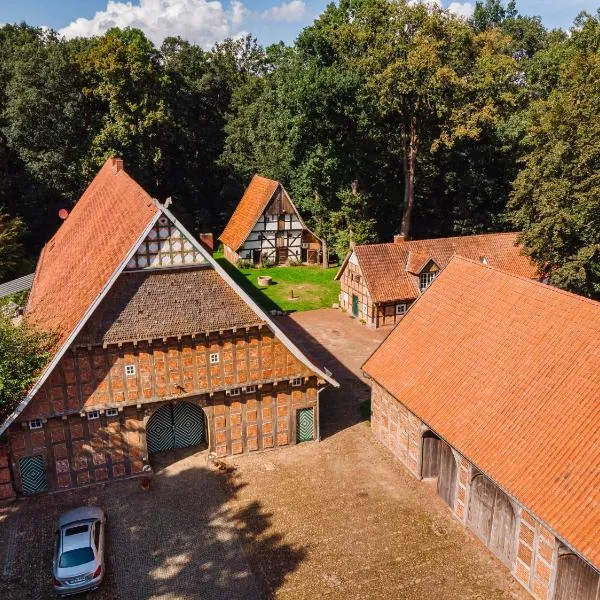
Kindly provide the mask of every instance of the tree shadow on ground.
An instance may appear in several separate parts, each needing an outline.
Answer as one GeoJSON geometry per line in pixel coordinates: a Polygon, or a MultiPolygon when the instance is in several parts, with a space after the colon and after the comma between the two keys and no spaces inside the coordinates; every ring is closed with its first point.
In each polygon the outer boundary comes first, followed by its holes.
{"type": "Polygon", "coordinates": [[[330,386],[320,394],[320,426],[321,438],[325,439],[365,419],[360,410],[360,405],[370,399],[370,387],[330,352],[313,336],[297,322],[286,316],[281,316],[276,318],[278,325],[302,350],[315,365],[329,370],[334,378],[341,386],[337,389],[330,386]]]}
{"type": "Polygon", "coordinates": [[[306,555],[306,549],[286,544],[282,533],[273,530],[271,513],[266,512],[259,501],[241,507],[237,502],[237,494],[246,484],[233,468],[222,465],[221,469],[206,464],[206,452],[196,452],[174,462],[165,459],[159,463],[150,491],[142,492],[134,480],[109,483],[71,492],[41,496],[18,502],[0,511],[0,582],[3,600],[52,598],[51,571],[56,516],[71,508],[83,505],[99,505],[107,514],[106,578],[98,590],[78,597],[93,600],[144,600],[154,598],[175,598],[182,600],[221,598],[252,599],[273,597],[289,573],[295,570],[306,555]],[[11,543],[16,530],[18,539],[11,543]]]}

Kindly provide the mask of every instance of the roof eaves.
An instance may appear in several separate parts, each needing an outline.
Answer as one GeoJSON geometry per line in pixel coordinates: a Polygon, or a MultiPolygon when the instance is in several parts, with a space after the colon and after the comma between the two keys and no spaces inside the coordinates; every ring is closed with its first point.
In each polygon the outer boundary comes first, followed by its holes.
{"type": "MultiPolygon", "coordinates": [[[[25,408],[38,391],[64,355],[88,320],[109,291],[117,278],[131,259],[136,251],[139,245],[147,236],[150,231],[157,221],[161,213],[157,211],[144,230],[132,246],[130,250],[113,273],[94,301],[88,308],[77,325],[42,372],[34,385],[0,427],[0,436],[8,428],[25,408]]],[[[158,206],[157,202],[153,200],[156,206],[158,206]]]]}
{"type": "Polygon", "coordinates": [[[284,333],[256,303],[227,273],[219,264],[210,253],[207,252],[203,247],[176,218],[170,210],[159,204],[159,210],[163,212],[190,241],[196,249],[207,261],[215,270],[248,305],[257,315],[263,319],[288,350],[299,360],[312,371],[338,389],[339,383],[332,377],[312,363],[304,354],[284,333]]]}

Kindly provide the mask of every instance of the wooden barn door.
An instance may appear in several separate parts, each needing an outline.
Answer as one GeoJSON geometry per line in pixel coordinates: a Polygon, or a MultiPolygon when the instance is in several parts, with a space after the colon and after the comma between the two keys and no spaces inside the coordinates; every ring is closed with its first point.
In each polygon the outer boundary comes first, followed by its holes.
{"type": "Polygon", "coordinates": [[[600,576],[596,571],[577,556],[573,554],[562,554],[558,560],[556,589],[555,591],[554,600],[600,600],[600,576]]]}
{"type": "Polygon", "coordinates": [[[457,478],[457,467],[455,458],[449,445],[443,441],[439,439],[439,474],[437,484],[437,493],[446,503],[452,509],[454,509],[457,478]]]}
{"type": "Polygon", "coordinates": [[[512,565],[515,543],[516,519],[512,506],[507,496],[493,482],[483,475],[476,475],[471,484],[471,494],[468,517],[468,523],[470,527],[482,540],[490,550],[508,566],[512,565]]]}
{"type": "Polygon", "coordinates": [[[440,445],[440,440],[431,432],[427,432],[423,435],[422,444],[422,461],[421,474],[422,478],[434,478],[439,475],[440,459],[440,455],[439,451],[440,445]]]}

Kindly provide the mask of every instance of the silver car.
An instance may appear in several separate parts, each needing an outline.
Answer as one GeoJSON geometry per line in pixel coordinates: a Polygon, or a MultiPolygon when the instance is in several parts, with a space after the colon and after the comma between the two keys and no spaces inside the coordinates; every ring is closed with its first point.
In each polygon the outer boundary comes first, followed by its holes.
{"type": "Polygon", "coordinates": [[[106,518],[102,510],[96,507],[82,507],[70,511],[60,516],[58,520],[58,525],[53,567],[53,583],[55,591],[61,595],[71,595],[94,589],[99,586],[104,576],[105,568],[104,558],[105,536],[105,526],[106,518]]]}

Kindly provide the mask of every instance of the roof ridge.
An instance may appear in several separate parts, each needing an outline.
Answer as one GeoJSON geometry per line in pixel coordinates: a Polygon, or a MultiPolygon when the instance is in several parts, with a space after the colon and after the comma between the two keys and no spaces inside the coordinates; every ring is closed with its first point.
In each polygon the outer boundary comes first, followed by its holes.
{"type": "Polygon", "coordinates": [[[551,292],[566,295],[575,299],[595,305],[600,308],[600,302],[590,298],[547,284],[537,280],[529,279],[523,276],[494,267],[488,264],[484,264],[474,260],[465,257],[459,254],[454,254],[447,265],[448,266],[454,261],[463,261],[489,269],[507,276],[515,278],[540,287],[540,288],[551,291],[551,292]]]}

